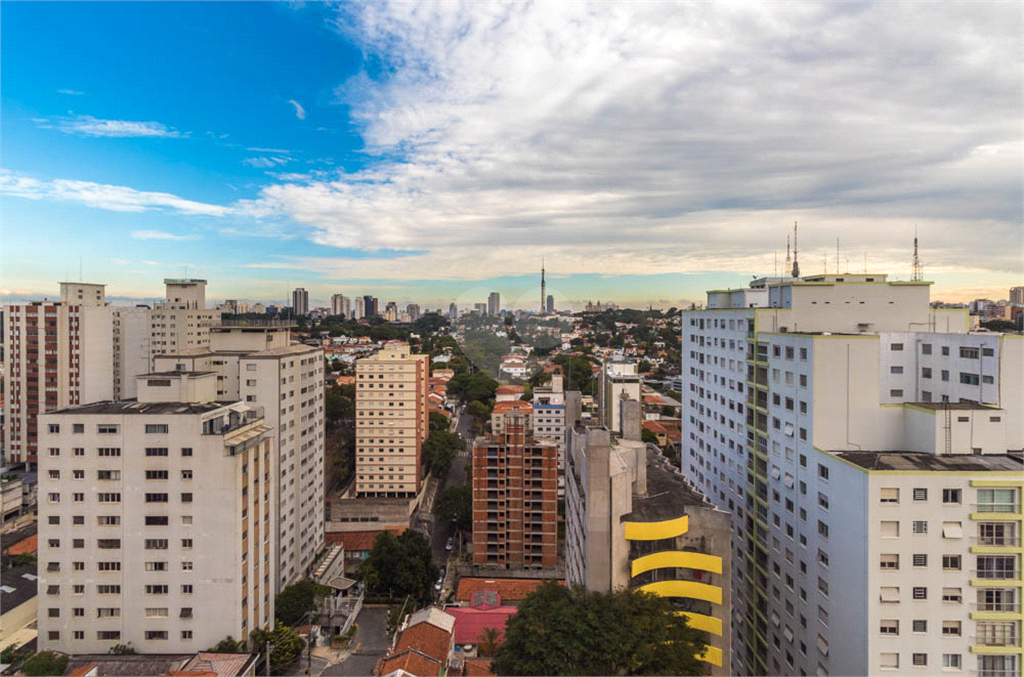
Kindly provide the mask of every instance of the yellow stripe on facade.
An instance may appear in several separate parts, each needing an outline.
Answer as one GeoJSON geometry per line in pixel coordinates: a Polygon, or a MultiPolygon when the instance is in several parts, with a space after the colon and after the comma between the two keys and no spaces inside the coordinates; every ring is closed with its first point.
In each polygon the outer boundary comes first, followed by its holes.
{"type": "Polygon", "coordinates": [[[675,519],[656,522],[628,522],[624,523],[625,536],[626,540],[641,541],[660,540],[672,538],[685,534],[688,530],[688,516],[683,516],[675,519]]]}
{"type": "Polygon", "coordinates": [[[678,580],[670,580],[651,583],[638,587],[639,590],[665,597],[675,597],[696,599],[717,604],[722,604],[722,588],[692,581],[678,580]]]}
{"type": "Polygon", "coordinates": [[[701,553],[684,551],[663,551],[640,557],[631,562],[631,577],[656,569],[665,568],[690,568],[722,574],[722,558],[701,553]]]}
{"type": "Polygon", "coordinates": [[[698,657],[701,661],[709,663],[714,666],[721,667],[723,655],[721,649],[709,645],[705,649],[703,653],[698,657]]]}
{"type": "Polygon", "coordinates": [[[679,615],[687,617],[689,627],[720,636],[723,634],[723,624],[720,619],[705,615],[691,612],[681,612],[675,612],[679,615]]]}

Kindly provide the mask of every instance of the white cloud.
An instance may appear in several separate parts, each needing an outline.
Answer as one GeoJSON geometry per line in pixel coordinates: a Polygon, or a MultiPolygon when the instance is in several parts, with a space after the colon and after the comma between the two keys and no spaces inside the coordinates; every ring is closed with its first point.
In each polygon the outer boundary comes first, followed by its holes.
{"type": "MultiPolygon", "coordinates": [[[[190,133],[184,133],[158,122],[152,122],[98,119],[87,115],[82,115],[74,117],[58,119],[55,127],[66,133],[97,137],[152,137],[181,138],[188,137],[190,133]]],[[[49,128],[49,124],[39,125],[49,128]]]]}
{"type": "Polygon", "coordinates": [[[73,96],[79,96],[84,95],[84,92],[70,89],[61,89],[56,91],[61,94],[73,96]]]}
{"type": "Polygon", "coordinates": [[[190,239],[194,237],[175,234],[162,231],[148,230],[138,230],[131,233],[131,238],[142,240],[165,240],[180,241],[190,239]]]}
{"type": "Polygon", "coordinates": [[[278,154],[290,154],[294,151],[283,149],[270,148],[256,147],[248,147],[246,150],[253,152],[273,153],[278,154]]]}
{"type": "Polygon", "coordinates": [[[301,120],[303,120],[306,118],[306,114],[305,110],[301,104],[292,98],[288,103],[292,104],[295,110],[296,117],[301,120]]]}
{"type": "MultiPolygon", "coordinates": [[[[359,75],[338,88],[339,100],[350,105],[371,154],[384,158],[364,172],[321,181],[298,181],[269,186],[247,208],[255,213],[288,217],[312,227],[317,243],[364,248],[427,251],[399,262],[376,261],[392,275],[430,278],[514,273],[543,253],[561,260],[565,269],[605,273],[770,268],[794,219],[801,221],[803,252],[818,270],[822,254],[834,252],[836,235],[854,263],[868,250],[873,264],[907,270],[914,223],[918,224],[926,261],[935,269],[1020,271],[1021,137],[1019,118],[1022,16],[1007,5],[896,3],[634,4],[385,2],[344,7],[341,26],[366,52],[386,60],[380,79],[359,75]]],[[[344,260],[344,266],[365,267],[367,262],[344,260]]]]}
{"type": "Polygon", "coordinates": [[[243,163],[256,168],[269,168],[285,164],[293,159],[289,157],[269,156],[257,157],[247,158],[242,161],[243,163]]]}

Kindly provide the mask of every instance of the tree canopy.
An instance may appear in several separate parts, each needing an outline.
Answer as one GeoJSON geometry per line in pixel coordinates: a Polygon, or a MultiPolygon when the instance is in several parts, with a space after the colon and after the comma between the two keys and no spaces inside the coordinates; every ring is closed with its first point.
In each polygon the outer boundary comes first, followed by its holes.
{"type": "Polygon", "coordinates": [[[432,434],[436,431],[445,431],[449,430],[450,424],[450,420],[445,415],[434,411],[429,412],[429,433],[432,434]]]}
{"type": "Polygon", "coordinates": [[[442,474],[446,472],[457,453],[465,448],[466,443],[459,434],[446,430],[433,431],[423,444],[422,449],[423,462],[426,470],[435,472],[435,474],[442,474]]]}
{"type": "Polygon", "coordinates": [[[308,580],[303,580],[288,586],[275,596],[275,617],[278,622],[291,626],[299,624],[307,613],[315,609],[317,595],[322,596],[326,591],[325,587],[308,580]]]}
{"type": "Polygon", "coordinates": [[[464,399],[468,401],[480,401],[485,403],[494,399],[498,384],[496,380],[481,371],[477,371],[471,374],[467,373],[456,374],[448,383],[448,393],[452,396],[464,399]]]}
{"type": "Polygon", "coordinates": [[[458,529],[469,531],[472,527],[472,488],[468,485],[448,487],[437,498],[434,505],[434,512],[441,521],[453,521],[458,529]]]}
{"type": "Polygon", "coordinates": [[[271,672],[276,675],[293,674],[288,668],[298,659],[305,647],[305,642],[295,629],[277,622],[273,630],[269,632],[261,628],[255,629],[249,634],[253,645],[257,651],[263,651],[268,641],[273,647],[270,652],[271,672]]]}
{"type": "Polygon", "coordinates": [[[496,651],[491,670],[500,675],[703,675],[706,665],[696,658],[706,647],[703,633],[689,627],[685,617],[676,615],[669,599],[637,591],[622,590],[611,593],[588,592],[580,586],[569,589],[552,581],[543,585],[520,602],[516,614],[506,622],[505,641],[496,651]]]}
{"type": "Polygon", "coordinates": [[[21,665],[20,670],[21,674],[32,676],[57,675],[62,675],[66,668],[70,656],[49,651],[43,651],[36,654],[29,658],[21,665]]]}
{"type": "Polygon", "coordinates": [[[430,543],[422,533],[414,530],[407,530],[397,537],[386,531],[378,535],[369,554],[360,567],[361,578],[371,594],[391,596],[395,598],[410,595],[419,600],[429,601],[438,571],[432,560],[430,543]]]}

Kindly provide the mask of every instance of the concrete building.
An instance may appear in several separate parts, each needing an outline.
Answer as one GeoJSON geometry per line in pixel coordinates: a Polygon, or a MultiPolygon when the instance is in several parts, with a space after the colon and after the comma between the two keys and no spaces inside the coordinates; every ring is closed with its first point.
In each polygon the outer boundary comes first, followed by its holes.
{"type": "Polygon", "coordinates": [[[472,470],[473,512],[473,561],[475,565],[507,569],[554,568],[557,563],[557,447],[553,442],[537,440],[526,436],[528,412],[510,411],[505,415],[504,432],[488,440],[480,437],[474,442],[472,470]]]}
{"type": "Polygon", "coordinates": [[[458,315],[458,306],[454,303],[450,303],[448,310],[448,319],[452,320],[457,319],[458,315]]]}
{"type": "Polygon", "coordinates": [[[60,284],[61,300],[12,304],[5,308],[5,349],[3,365],[6,404],[3,447],[5,464],[27,463],[35,466],[39,444],[38,414],[91,401],[113,399],[112,330],[111,308],[106,304],[104,285],[66,282],[60,284]]]}
{"type": "Polygon", "coordinates": [[[735,614],[733,626],[734,670],[748,674],[876,674],[879,670],[967,670],[989,675],[1020,674],[1020,648],[1007,651],[1006,637],[1021,627],[1019,600],[991,615],[992,608],[972,606],[1009,580],[1020,580],[1020,550],[993,564],[1006,548],[991,538],[1020,538],[1020,452],[1024,444],[1022,381],[1024,338],[1018,335],[968,332],[967,309],[929,308],[929,282],[889,282],[884,275],[846,275],[754,280],[748,289],[708,291],[707,309],[682,312],[683,474],[718,506],[733,512],[735,614]],[[977,505],[1015,499],[1018,505],[994,520],[977,505]],[[993,582],[980,573],[992,564],[1007,574],[993,582]],[[999,520],[1001,529],[981,525],[999,520]]]}
{"type": "Polygon", "coordinates": [[[357,498],[414,498],[421,489],[421,448],[429,430],[427,401],[429,370],[428,356],[413,354],[408,344],[387,344],[378,354],[356,361],[356,479],[354,488],[357,498]]]}
{"type": "Polygon", "coordinates": [[[365,297],[356,297],[355,300],[352,319],[356,319],[357,320],[366,317],[366,304],[365,297]]]}
{"type": "Polygon", "coordinates": [[[372,317],[378,315],[378,299],[368,295],[363,296],[364,306],[364,317],[372,317]]]}
{"type": "Polygon", "coordinates": [[[273,467],[277,451],[260,412],[242,403],[216,402],[216,378],[213,372],[166,372],[141,376],[137,385],[138,401],[98,402],[63,409],[41,416],[43,454],[41,459],[39,521],[39,649],[70,653],[103,653],[116,644],[130,644],[141,653],[171,653],[212,646],[228,635],[244,641],[252,630],[273,625],[276,535],[273,467]]]}
{"type": "Polygon", "coordinates": [[[420,307],[418,304],[408,304],[406,309],[406,313],[410,322],[414,322],[419,319],[422,315],[420,307]]]}
{"type": "Polygon", "coordinates": [[[341,294],[334,294],[331,298],[331,314],[335,316],[343,316],[348,319],[351,319],[351,299],[341,294]]]}
{"type": "Polygon", "coordinates": [[[599,378],[598,405],[598,415],[600,422],[614,432],[622,433],[622,424],[621,401],[626,400],[641,401],[641,384],[636,362],[617,356],[603,362],[599,378]]]}
{"type": "Polygon", "coordinates": [[[554,295],[547,295],[546,308],[548,314],[555,313],[554,295]]]}
{"type": "Polygon", "coordinates": [[[164,353],[175,353],[208,347],[209,342],[209,327],[220,321],[221,315],[220,311],[207,310],[205,306],[205,292],[206,280],[196,279],[165,279],[165,302],[155,303],[150,315],[150,337],[149,344],[150,360],[164,353]]]}
{"type": "Polygon", "coordinates": [[[533,388],[533,435],[537,438],[555,442],[558,448],[558,494],[560,498],[564,496],[564,483],[567,430],[580,420],[582,413],[582,394],[578,391],[565,392],[563,386],[563,378],[561,373],[552,373],[550,384],[533,388]]]}
{"type": "Polygon", "coordinates": [[[474,303],[474,311],[478,314],[482,316],[488,314],[488,303],[474,303]]]}
{"type": "Polygon", "coordinates": [[[488,300],[487,311],[490,316],[498,316],[501,310],[500,295],[498,292],[490,292],[488,300]]]}
{"type": "Polygon", "coordinates": [[[121,307],[113,306],[111,310],[112,316],[112,334],[113,400],[130,399],[135,397],[136,377],[149,371],[151,367],[150,350],[150,340],[151,309],[147,306],[121,307]]]}
{"type": "Polygon", "coordinates": [[[1016,286],[1009,289],[1009,303],[1015,305],[1024,305],[1024,286],[1016,286]]]}
{"type": "Polygon", "coordinates": [[[216,375],[216,396],[218,400],[242,401],[250,406],[263,408],[278,453],[272,470],[275,476],[275,501],[279,516],[275,569],[279,575],[275,583],[278,590],[305,575],[324,542],[323,506],[325,490],[324,467],[324,361],[322,348],[292,343],[288,325],[232,325],[211,327],[209,349],[157,357],[156,364],[161,371],[213,371],[216,375]]]}
{"type": "Polygon", "coordinates": [[[712,675],[734,675],[731,663],[731,516],[716,508],[661,456],[639,441],[616,438],[604,427],[575,426],[569,433],[566,500],[566,583],[602,592],[633,588],[670,598],[694,627],[707,633],[709,647],[701,657],[708,664],[712,675]]]}
{"type": "Polygon", "coordinates": [[[392,301],[393,302],[386,302],[384,316],[386,320],[390,322],[394,322],[398,321],[399,317],[399,313],[397,303],[392,301]]]}
{"type": "Polygon", "coordinates": [[[292,308],[295,317],[303,317],[309,314],[309,302],[308,291],[300,287],[292,291],[292,308]]]}

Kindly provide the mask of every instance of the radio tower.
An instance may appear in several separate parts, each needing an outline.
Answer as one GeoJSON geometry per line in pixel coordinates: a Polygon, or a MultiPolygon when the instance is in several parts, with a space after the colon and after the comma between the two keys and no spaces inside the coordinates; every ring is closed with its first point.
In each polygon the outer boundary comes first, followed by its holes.
{"type": "Polygon", "coordinates": [[[793,246],[792,277],[799,278],[800,272],[799,273],[797,236],[797,221],[794,222],[793,246]]]}
{"type": "Polygon", "coordinates": [[[918,282],[923,280],[923,268],[918,255],[918,245],[917,230],[915,225],[914,249],[913,256],[913,264],[912,281],[918,282]]]}
{"type": "Polygon", "coordinates": [[[546,284],[545,277],[544,260],[542,256],[542,268],[541,291],[541,313],[542,315],[546,313],[546,284]]]}
{"type": "Polygon", "coordinates": [[[790,269],[792,261],[791,252],[791,248],[790,237],[791,236],[787,235],[787,248],[785,264],[785,268],[786,270],[790,269]]]}

